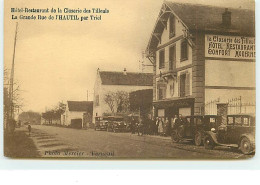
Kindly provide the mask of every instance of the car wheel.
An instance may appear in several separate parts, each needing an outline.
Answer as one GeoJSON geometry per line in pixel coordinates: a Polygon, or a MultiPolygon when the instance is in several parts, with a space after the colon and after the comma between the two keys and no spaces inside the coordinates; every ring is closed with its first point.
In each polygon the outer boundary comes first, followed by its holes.
{"type": "Polygon", "coordinates": [[[174,143],[178,143],[180,139],[179,138],[177,132],[177,130],[173,130],[171,136],[171,138],[174,143]]]}
{"type": "Polygon", "coordinates": [[[194,142],[196,146],[200,146],[202,143],[202,133],[198,131],[198,133],[197,131],[194,137],[194,142]]]}
{"type": "Polygon", "coordinates": [[[250,154],[252,149],[250,140],[246,137],[243,137],[240,143],[240,149],[243,154],[250,154]]]}
{"type": "Polygon", "coordinates": [[[205,135],[204,142],[204,146],[207,150],[208,149],[212,150],[215,146],[215,144],[211,137],[207,135],[206,137],[205,135]]]}

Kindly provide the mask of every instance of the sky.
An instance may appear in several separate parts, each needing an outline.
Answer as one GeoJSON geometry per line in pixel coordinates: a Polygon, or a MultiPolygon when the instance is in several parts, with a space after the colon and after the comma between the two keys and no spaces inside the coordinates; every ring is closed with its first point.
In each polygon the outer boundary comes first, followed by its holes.
{"type": "MultiPolygon", "coordinates": [[[[107,71],[121,71],[125,68],[129,71],[136,71],[141,72],[139,63],[142,59],[142,53],[146,48],[162,4],[164,0],[144,0],[140,1],[136,0],[127,1],[123,0],[77,0],[73,1],[65,0],[46,0],[42,1],[28,0],[13,0],[5,2],[4,45],[4,63],[6,68],[10,68],[12,62],[15,25],[18,21],[18,30],[15,61],[15,80],[19,83],[23,100],[23,110],[26,111],[30,110],[42,112],[55,106],[59,101],[76,100],[81,101],[92,100],[97,68],[107,71]],[[42,8],[95,8],[108,9],[110,13],[102,15],[102,21],[56,21],[24,20],[11,20],[11,14],[10,9],[15,7],[42,8]],[[87,98],[87,91],[89,95],[87,98]]],[[[248,8],[253,8],[253,1],[245,0],[196,0],[196,3],[221,6],[225,7],[248,8]]],[[[182,2],[193,3],[193,1],[187,0],[175,0],[175,2],[182,2]]]]}

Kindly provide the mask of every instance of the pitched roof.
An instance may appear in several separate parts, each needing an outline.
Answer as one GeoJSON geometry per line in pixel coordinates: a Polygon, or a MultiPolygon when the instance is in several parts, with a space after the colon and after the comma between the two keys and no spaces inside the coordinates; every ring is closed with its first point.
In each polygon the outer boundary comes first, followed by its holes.
{"type": "Polygon", "coordinates": [[[87,112],[92,111],[93,109],[93,101],[68,101],[68,107],[69,111],[87,112]]]}
{"type": "Polygon", "coordinates": [[[125,74],[122,72],[103,71],[99,71],[100,78],[103,85],[122,85],[141,86],[152,86],[153,84],[153,74],[151,73],[140,73],[128,72],[125,74]]]}
{"type": "Polygon", "coordinates": [[[160,20],[163,19],[167,20],[172,12],[182,23],[183,23],[185,27],[191,31],[205,31],[215,33],[232,33],[237,35],[250,36],[255,36],[255,13],[253,10],[228,8],[228,11],[231,12],[231,26],[227,28],[223,26],[222,21],[222,15],[225,11],[225,7],[219,7],[206,5],[185,3],[180,3],[165,1],[163,4],[154,28],[153,32],[148,44],[147,49],[148,51],[153,50],[157,47],[159,41],[153,34],[158,34],[158,33],[162,34],[164,28],[163,24],[161,24],[160,20]],[[164,8],[167,11],[163,11],[164,8]]]}
{"type": "Polygon", "coordinates": [[[245,9],[241,9],[227,8],[231,13],[231,26],[227,29],[223,28],[222,21],[222,15],[225,11],[225,7],[220,7],[204,5],[197,4],[179,3],[170,2],[166,1],[166,4],[171,8],[190,30],[198,30],[217,31],[224,32],[222,31],[231,32],[237,32],[237,33],[254,35],[255,31],[255,13],[253,10],[245,9]]]}

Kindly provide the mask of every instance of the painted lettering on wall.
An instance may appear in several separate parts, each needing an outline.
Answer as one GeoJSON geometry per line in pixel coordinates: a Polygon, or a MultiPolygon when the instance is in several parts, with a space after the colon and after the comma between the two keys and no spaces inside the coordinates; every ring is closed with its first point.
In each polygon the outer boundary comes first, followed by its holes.
{"type": "Polygon", "coordinates": [[[230,36],[216,35],[205,35],[205,56],[208,57],[232,58],[241,59],[255,59],[256,52],[255,51],[255,38],[253,37],[230,36]]]}

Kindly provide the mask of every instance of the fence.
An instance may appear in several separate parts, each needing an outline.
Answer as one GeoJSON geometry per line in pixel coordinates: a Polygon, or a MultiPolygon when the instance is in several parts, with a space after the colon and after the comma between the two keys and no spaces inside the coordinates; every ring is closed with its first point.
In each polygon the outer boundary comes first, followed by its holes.
{"type": "MultiPolygon", "coordinates": [[[[238,96],[240,97],[229,99],[227,100],[228,106],[228,114],[244,114],[242,113],[251,114],[251,113],[254,114],[255,112],[255,108],[256,104],[255,103],[247,102],[243,102],[241,96],[238,96]]],[[[204,108],[206,116],[207,115],[216,115],[217,113],[217,103],[221,102],[220,101],[220,98],[217,98],[217,99],[210,101],[206,103],[205,104],[204,108]]]]}
{"type": "Polygon", "coordinates": [[[218,99],[212,100],[210,101],[205,104],[205,110],[204,108],[205,112],[205,115],[217,115],[217,103],[221,102],[220,101],[220,98],[216,98],[218,99]]]}
{"type": "Polygon", "coordinates": [[[234,114],[251,113],[255,113],[255,105],[256,107],[255,103],[248,102],[244,103],[243,104],[242,100],[241,96],[237,98],[235,98],[228,100],[228,114],[234,114]]]}

